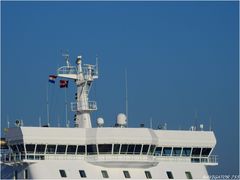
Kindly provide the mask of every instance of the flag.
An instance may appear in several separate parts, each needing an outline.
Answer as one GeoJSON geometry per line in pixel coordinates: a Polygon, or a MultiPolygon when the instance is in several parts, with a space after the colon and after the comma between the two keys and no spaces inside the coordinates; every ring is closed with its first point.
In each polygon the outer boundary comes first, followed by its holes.
{"type": "Polygon", "coordinates": [[[60,88],[68,88],[68,81],[66,80],[60,80],[60,88]]]}
{"type": "Polygon", "coordinates": [[[49,75],[49,82],[54,83],[55,83],[55,81],[57,77],[56,75],[49,75]]]}

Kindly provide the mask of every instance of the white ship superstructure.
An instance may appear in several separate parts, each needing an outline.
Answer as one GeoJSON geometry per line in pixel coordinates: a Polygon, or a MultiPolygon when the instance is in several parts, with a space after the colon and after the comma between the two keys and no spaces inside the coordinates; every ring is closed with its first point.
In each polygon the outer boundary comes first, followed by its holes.
{"type": "Polygon", "coordinates": [[[71,103],[72,110],[76,112],[75,127],[60,128],[58,127],[25,127],[21,126],[8,129],[6,134],[5,141],[10,149],[1,156],[1,178],[30,179],[79,179],[83,178],[92,179],[102,179],[104,178],[115,179],[197,179],[208,178],[206,167],[217,165],[217,157],[211,154],[216,144],[216,139],[213,131],[196,131],[193,127],[189,130],[176,130],[156,129],[140,127],[138,128],[132,128],[126,127],[127,121],[127,117],[121,113],[117,116],[115,127],[104,127],[104,122],[102,118],[97,119],[98,127],[92,129],[90,113],[98,108],[95,101],[89,101],[88,96],[92,83],[98,76],[98,70],[97,65],[83,65],[81,56],[77,57],[76,66],[71,66],[67,57],[67,65],[58,69],[57,74],[58,78],[65,78],[72,79],[77,85],[76,102],[71,103]]]}

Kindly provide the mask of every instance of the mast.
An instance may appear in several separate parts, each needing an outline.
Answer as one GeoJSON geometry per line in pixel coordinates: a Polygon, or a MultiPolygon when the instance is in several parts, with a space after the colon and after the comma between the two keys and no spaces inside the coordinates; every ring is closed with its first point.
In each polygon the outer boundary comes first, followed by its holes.
{"type": "Polygon", "coordinates": [[[92,84],[93,80],[98,78],[98,71],[97,64],[95,65],[86,64],[82,64],[82,56],[78,56],[76,62],[76,66],[71,66],[69,62],[69,58],[65,58],[67,66],[64,66],[58,69],[57,73],[59,78],[60,77],[66,78],[74,80],[77,88],[76,98],[76,102],[72,102],[71,105],[71,110],[75,112],[75,117],[74,121],[75,127],[84,128],[90,128],[92,127],[90,113],[93,111],[97,110],[97,105],[95,101],[89,101],[89,97],[88,99],[89,94],[92,84]]]}

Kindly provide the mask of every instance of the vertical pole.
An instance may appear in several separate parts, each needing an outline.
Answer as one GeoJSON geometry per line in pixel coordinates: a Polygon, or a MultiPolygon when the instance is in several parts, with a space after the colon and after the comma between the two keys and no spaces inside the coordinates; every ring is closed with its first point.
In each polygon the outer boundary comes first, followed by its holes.
{"type": "Polygon", "coordinates": [[[48,124],[47,122],[48,126],[50,126],[50,121],[49,108],[49,104],[48,100],[49,102],[48,94],[48,90],[49,86],[47,83],[47,90],[46,88],[47,93],[46,91],[47,94],[46,94],[47,108],[47,120],[48,124]]]}
{"type": "Polygon", "coordinates": [[[68,115],[67,110],[68,110],[67,103],[67,87],[65,87],[65,106],[66,120],[66,127],[69,127],[68,119],[68,115]]]}
{"type": "Polygon", "coordinates": [[[150,119],[150,127],[152,130],[152,116],[150,119]]]}
{"type": "Polygon", "coordinates": [[[128,120],[129,122],[128,113],[128,88],[127,84],[128,86],[127,81],[127,70],[125,67],[125,89],[126,87],[125,92],[125,97],[126,95],[125,99],[126,97],[126,103],[125,101],[126,105],[125,107],[126,109],[126,114],[127,120],[126,125],[128,128],[128,120]]]}
{"type": "Polygon", "coordinates": [[[39,116],[39,127],[41,127],[41,116],[39,116]]]}

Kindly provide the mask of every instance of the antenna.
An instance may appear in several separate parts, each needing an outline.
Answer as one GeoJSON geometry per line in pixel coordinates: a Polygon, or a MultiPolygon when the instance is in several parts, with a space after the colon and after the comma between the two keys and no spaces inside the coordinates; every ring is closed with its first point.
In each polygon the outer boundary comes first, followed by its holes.
{"type": "Polygon", "coordinates": [[[152,130],[152,116],[150,119],[150,127],[152,130]]]}
{"type": "Polygon", "coordinates": [[[48,99],[49,101],[48,94],[48,89],[49,87],[47,83],[46,94],[47,108],[47,125],[50,126],[50,121],[49,108],[49,104],[48,99]]]}
{"type": "Polygon", "coordinates": [[[7,114],[7,123],[8,129],[10,126],[9,116],[7,114]]]}
{"type": "Polygon", "coordinates": [[[125,99],[126,97],[125,101],[126,100],[125,104],[126,102],[125,106],[126,110],[125,109],[126,113],[127,120],[126,123],[126,127],[128,127],[128,123],[129,119],[128,114],[128,88],[127,84],[128,86],[127,79],[127,70],[125,67],[125,97],[126,95],[125,99]]]}
{"type": "Polygon", "coordinates": [[[68,67],[70,67],[69,57],[69,53],[67,49],[66,53],[62,53],[62,55],[65,59],[67,66],[68,67]]]}
{"type": "Polygon", "coordinates": [[[39,116],[39,127],[41,127],[41,116],[39,116]]]}

